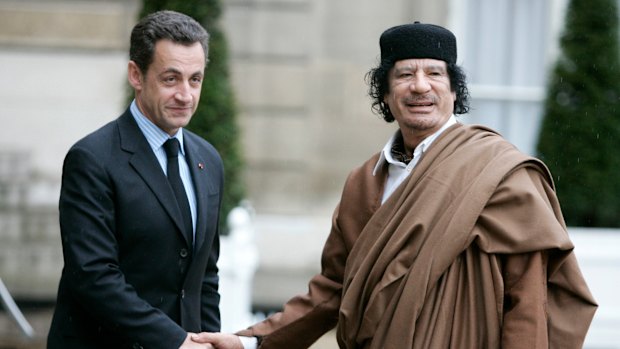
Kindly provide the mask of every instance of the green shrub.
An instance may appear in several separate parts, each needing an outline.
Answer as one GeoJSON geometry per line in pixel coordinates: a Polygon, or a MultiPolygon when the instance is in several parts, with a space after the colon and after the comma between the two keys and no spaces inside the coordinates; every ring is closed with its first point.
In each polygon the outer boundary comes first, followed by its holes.
{"type": "Polygon", "coordinates": [[[605,227],[620,227],[620,77],[617,4],[615,0],[571,0],[568,6],[564,30],[560,43],[561,52],[550,77],[545,105],[544,116],[538,147],[539,157],[546,162],[553,174],[558,195],[567,224],[574,226],[605,227]]]}

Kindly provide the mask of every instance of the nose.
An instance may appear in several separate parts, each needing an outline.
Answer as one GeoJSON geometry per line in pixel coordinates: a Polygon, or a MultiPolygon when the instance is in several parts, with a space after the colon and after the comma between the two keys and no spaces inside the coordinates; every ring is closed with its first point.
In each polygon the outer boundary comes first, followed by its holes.
{"type": "Polygon", "coordinates": [[[191,88],[188,83],[184,83],[179,85],[179,88],[175,94],[175,98],[180,101],[185,103],[190,102],[191,102],[192,99],[191,88]]]}
{"type": "Polygon", "coordinates": [[[410,90],[413,92],[418,93],[425,93],[430,91],[431,87],[429,80],[425,75],[421,74],[416,74],[415,78],[411,80],[410,86],[410,90]]]}

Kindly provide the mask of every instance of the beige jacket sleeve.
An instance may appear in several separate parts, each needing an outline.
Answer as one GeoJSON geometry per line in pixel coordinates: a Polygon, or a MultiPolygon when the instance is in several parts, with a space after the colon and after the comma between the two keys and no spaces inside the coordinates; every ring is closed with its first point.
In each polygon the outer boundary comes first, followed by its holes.
{"type": "Polygon", "coordinates": [[[325,333],[335,327],[338,320],[338,313],[341,299],[342,281],[347,254],[347,250],[343,241],[341,233],[337,223],[338,207],[333,218],[332,230],[324,247],[322,258],[322,271],[310,280],[308,288],[308,293],[294,297],[285,304],[282,311],[271,316],[265,320],[237,333],[242,336],[255,336],[262,337],[260,348],[286,348],[290,349],[307,348],[325,333]]]}

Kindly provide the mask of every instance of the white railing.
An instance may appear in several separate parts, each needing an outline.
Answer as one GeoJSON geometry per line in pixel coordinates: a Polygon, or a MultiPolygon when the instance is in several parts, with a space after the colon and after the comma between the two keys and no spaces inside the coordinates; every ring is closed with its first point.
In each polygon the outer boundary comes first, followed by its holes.
{"type": "Polygon", "coordinates": [[[30,324],[26,319],[16,304],[8,290],[5,286],[1,278],[0,279],[0,300],[4,307],[7,311],[12,320],[17,324],[21,332],[25,337],[30,338],[34,338],[34,331],[30,324]]]}
{"type": "Polygon", "coordinates": [[[255,232],[251,212],[245,208],[240,206],[235,208],[229,213],[227,221],[229,229],[229,234],[220,238],[221,247],[220,256],[218,263],[220,279],[220,308],[222,327],[222,332],[235,332],[244,328],[253,323],[254,317],[252,313],[252,284],[255,272],[258,266],[258,253],[255,241],[255,232]]]}
{"type": "Polygon", "coordinates": [[[620,299],[618,295],[620,288],[620,231],[615,229],[576,228],[571,227],[568,232],[575,246],[575,250],[581,270],[595,299],[599,305],[586,339],[584,348],[601,349],[620,349],[620,299]]]}

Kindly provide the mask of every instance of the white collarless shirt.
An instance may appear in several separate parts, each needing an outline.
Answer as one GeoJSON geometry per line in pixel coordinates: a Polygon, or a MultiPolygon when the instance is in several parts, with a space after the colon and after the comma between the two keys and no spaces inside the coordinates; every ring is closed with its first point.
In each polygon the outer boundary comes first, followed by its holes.
{"type": "Polygon", "coordinates": [[[396,131],[392,137],[388,141],[380,153],[380,157],[373,172],[375,176],[386,161],[388,164],[388,175],[381,203],[383,204],[391,195],[402,182],[406,179],[416,166],[422,154],[425,153],[437,137],[443,133],[449,127],[457,123],[455,116],[453,114],[444,125],[437,131],[423,140],[414,150],[412,160],[407,164],[397,160],[392,155],[392,147],[397,137],[400,137],[400,130],[396,131]]]}
{"type": "MultiPolygon", "coordinates": [[[[449,127],[457,123],[455,116],[453,114],[446,123],[436,132],[425,139],[414,149],[413,158],[408,164],[395,160],[392,155],[391,150],[395,139],[400,136],[400,129],[395,133],[386,144],[381,152],[380,157],[374,169],[373,174],[374,176],[387,161],[389,165],[388,170],[388,177],[382,199],[382,204],[406,178],[412,171],[418,162],[422,154],[426,152],[435,139],[449,127]]],[[[254,337],[247,337],[239,336],[244,349],[257,349],[257,339],[254,337]]]]}

